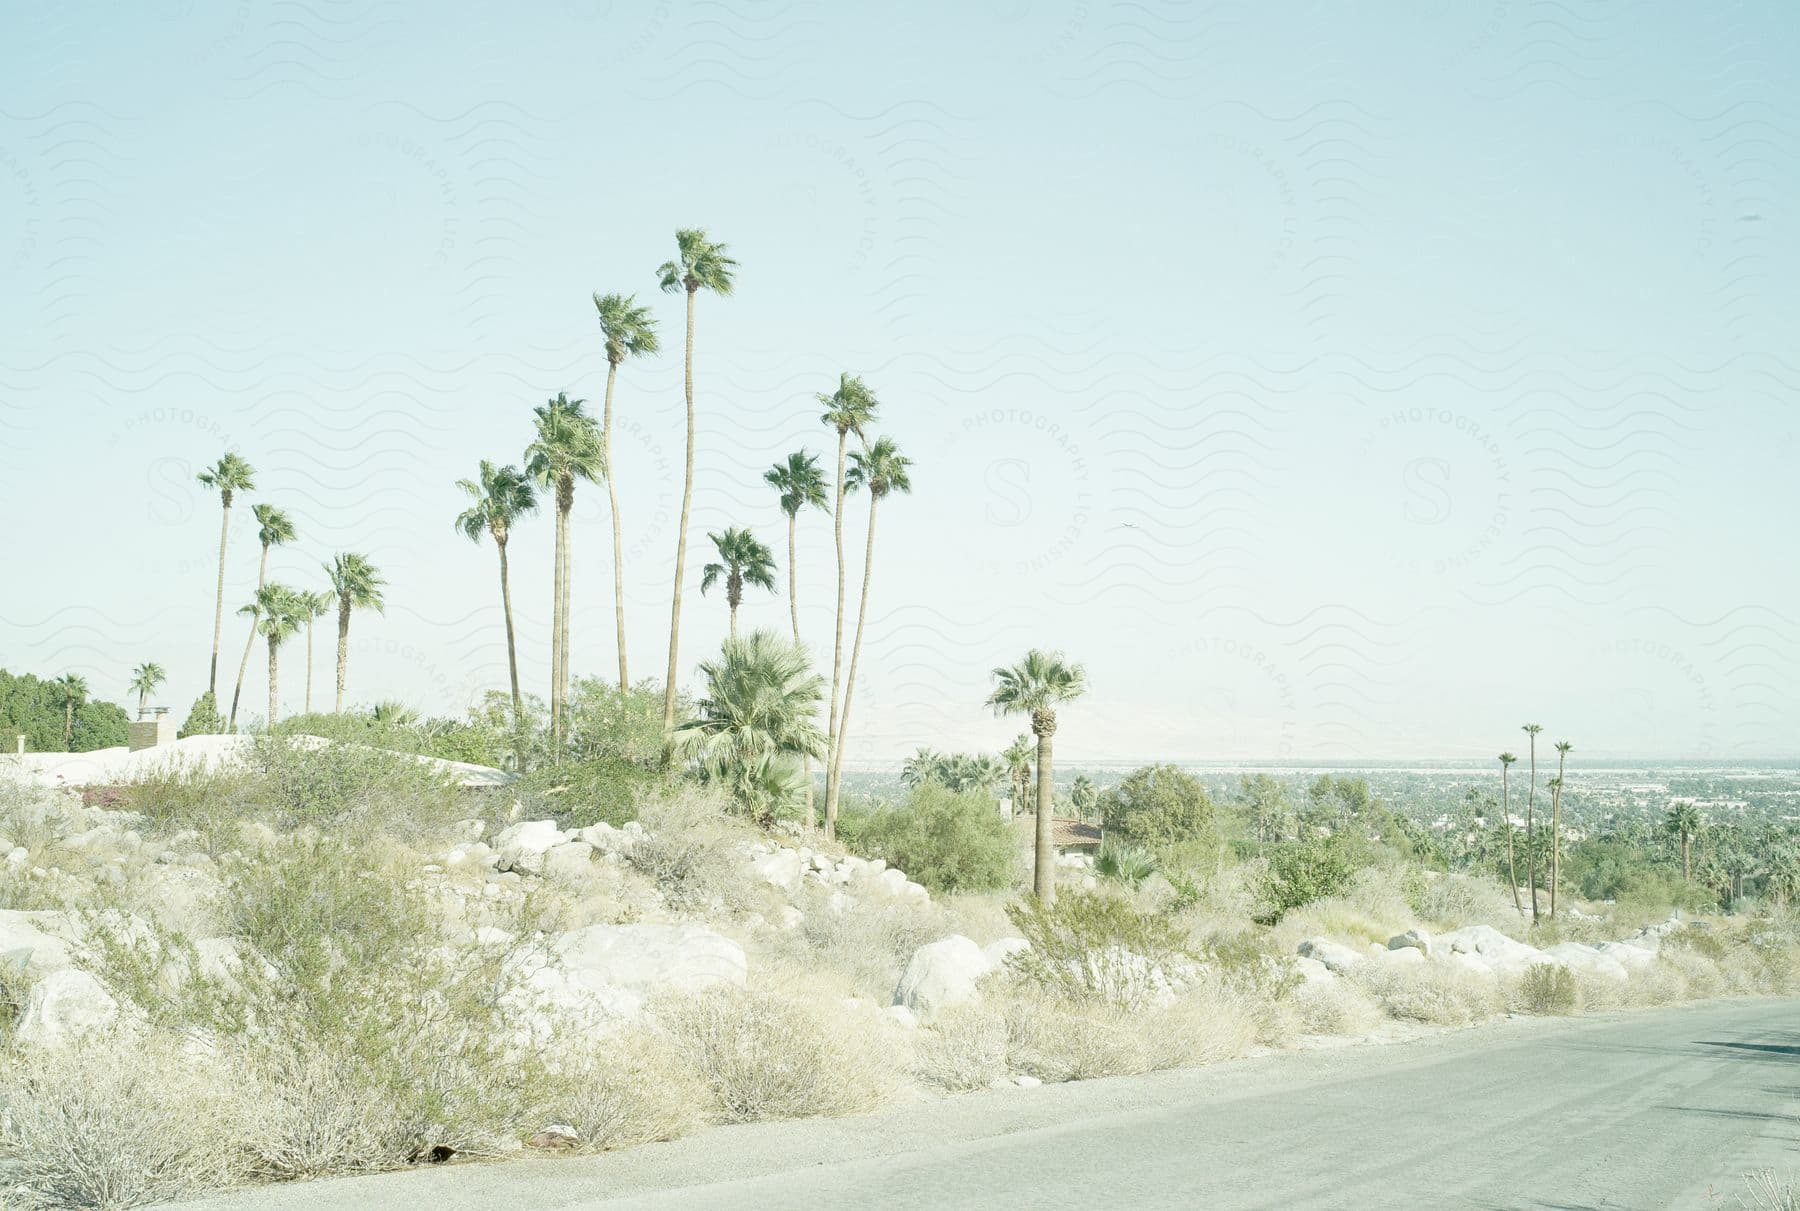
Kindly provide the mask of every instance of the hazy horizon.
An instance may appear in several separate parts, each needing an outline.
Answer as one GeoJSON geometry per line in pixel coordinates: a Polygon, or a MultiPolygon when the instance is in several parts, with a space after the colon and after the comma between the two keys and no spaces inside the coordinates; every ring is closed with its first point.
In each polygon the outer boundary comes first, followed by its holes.
{"type": "MultiPolygon", "coordinates": [[[[81,2],[8,13],[0,43],[1,468],[14,509],[0,597],[0,668],[51,677],[72,670],[116,702],[140,660],[169,669],[164,701],[181,714],[205,686],[220,511],[193,473],[232,447],[257,466],[258,486],[234,510],[221,667],[234,674],[257,557],[250,502],[286,507],[301,537],[271,557],[271,577],[309,588],[332,551],[364,550],[389,578],[387,614],[355,617],[349,692],[446,713],[507,682],[493,550],[451,530],[478,458],[518,462],[534,406],[563,390],[599,405],[606,373],[589,294],[633,290],[661,319],[665,353],[623,366],[616,399],[632,673],[661,677],[681,471],[681,299],[655,290],[676,226],[703,225],[742,262],[736,295],[699,301],[697,478],[681,656],[686,682],[725,633],[724,602],[698,592],[708,530],[748,524],[778,553],[783,596],[751,595],[743,625],[787,628],[785,527],[761,472],[793,449],[830,450],[813,397],[852,369],[882,395],[881,424],[915,460],[913,495],[884,504],[849,767],[893,762],[916,748],[991,749],[1022,730],[983,711],[989,669],[1042,645],[1086,664],[1092,692],[1060,718],[1059,762],[1479,760],[1521,746],[1527,720],[1592,760],[1783,761],[1800,752],[1800,571],[1791,553],[1796,491],[1795,82],[1774,65],[1800,47],[1800,26],[1773,3],[1712,11],[1408,4],[1373,18],[1320,6],[1046,3],[844,11],[819,6],[446,3],[426,16],[376,0],[257,9],[192,0],[155,0],[129,12],[81,2]]],[[[575,673],[615,671],[606,491],[584,484],[575,507],[575,673]]],[[[517,531],[511,559],[527,688],[547,691],[551,519],[543,514],[517,531]]],[[[801,535],[801,627],[830,666],[832,576],[830,519],[808,514],[801,535]]],[[[299,710],[303,645],[283,655],[283,709],[299,710]]],[[[865,513],[846,518],[853,601],[865,513]]],[[[265,683],[259,650],[244,695],[260,715],[265,683]]],[[[321,630],[315,685],[329,686],[331,637],[321,630]]]]}

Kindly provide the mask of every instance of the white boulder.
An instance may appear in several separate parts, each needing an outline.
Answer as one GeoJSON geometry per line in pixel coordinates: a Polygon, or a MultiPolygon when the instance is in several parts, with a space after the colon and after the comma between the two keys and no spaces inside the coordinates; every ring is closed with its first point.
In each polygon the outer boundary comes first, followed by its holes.
{"type": "Polygon", "coordinates": [[[551,820],[522,821],[510,826],[495,836],[493,845],[498,854],[501,868],[537,875],[543,873],[545,853],[570,839],[551,820]]]}
{"type": "Polygon", "coordinates": [[[116,1001],[92,974],[73,968],[65,968],[51,973],[32,987],[14,1035],[21,1044],[46,1047],[59,1046],[88,1033],[108,1027],[117,1019],[120,1010],[116,1001]]]}
{"type": "Polygon", "coordinates": [[[895,989],[893,1004],[907,1006],[919,1019],[928,1020],[944,1009],[973,1002],[978,998],[976,982],[993,970],[993,964],[980,946],[966,936],[953,934],[916,950],[895,989]]]}
{"type": "Polygon", "coordinates": [[[1437,937],[1435,945],[1453,954],[1472,954],[1480,957],[1491,970],[1506,972],[1519,971],[1543,959],[1543,953],[1536,948],[1510,938],[1489,925],[1471,925],[1447,932],[1437,937]]]}
{"type": "Polygon", "coordinates": [[[753,877],[791,894],[798,891],[809,865],[796,850],[777,848],[770,852],[753,857],[748,866],[753,877]]]}
{"type": "Polygon", "coordinates": [[[1328,983],[1336,978],[1331,969],[1318,959],[1303,956],[1295,959],[1293,963],[1293,969],[1306,984],[1328,983]]]}
{"type": "Polygon", "coordinates": [[[737,943],[705,926],[690,924],[597,924],[556,936],[551,949],[564,970],[582,973],[584,981],[651,994],[667,990],[696,991],[718,985],[744,986],[748,964],[743,950],[737,943]]]}
{"type": "Polygon", "coordinates": [[[543,854],[543,873],[545,877],[567,883],[577,882],[590,875],[595,850],[589,843],[579,840],[570,840],[551,847],[543,854]]]}
{"type": "Polygon", "coordinates": [[[620,829],[602,821],[576,831],[575,837],[593,846],[596,851],[602,854],[616,854],[622,857],[629,856],[636,842],[643,834],[642,826],[633,820],[620,829]]]}
{"type": "Polygon", "coordinates": [[[1428,958],[1432,951],[1432,938],[1427,932],[1417,929],[1411,929],[1388,940],[1387,949],[1391,951],[1413,948],[1428,958]]]}
{"type": "Polygon", "coordinates": [[[1575,942],[1563,942],[1547,948],[1542,952],[1544,958],[1576,971],[1622,982],[1628,979],[1628,974],[1624,966],[1617,960],[1591,947],[1575,942]]]}
{"type": "Polygon", "coordinates": [[[1297,949],[1299,956],[1315,959],[1334,974],[1344,975],[1364,957],[1348,946],[1321,938],[1309,938],[1301,942],[1297,949]]]}
{"type": "Polygon", "coordinates": [[[1594,947],[1598,953],[1621,965],[1627,971],[1640,970],[1653,965],[1658,955],[1655,950],[1634,943],[1618,942],[1601,942],[1594,947]]]}
{"type": "Polygon", "coordinates": [[[24,968],[27,974],[40,977],[70,966],[72,961],[67,938],[73,937],[73,922],[61,912],[2,910],[0,914],[0,961],[24,968]]]}
{"type": "Polygon", "coordinates": [[[1019,937],[1003,937],[983,948],[983,954],[989,964],[989,971],[997,970],[1004,966],[1013,955],[1031,949],[1030,943],[1026,939],[1019,937]]]}

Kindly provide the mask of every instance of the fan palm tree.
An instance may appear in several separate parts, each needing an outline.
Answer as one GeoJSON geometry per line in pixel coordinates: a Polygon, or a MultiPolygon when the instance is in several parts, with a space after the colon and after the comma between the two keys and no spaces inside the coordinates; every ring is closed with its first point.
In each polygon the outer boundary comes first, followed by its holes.
{"type": "Polygon", "coordinates": [[[734,639],[737,634],[737,614],[746,584],[772,592],[776,591],[774,562],[771,551],[747,529],[731,528],[720,534],[708,533],[721,560],[704,565],[701,586],[703,596],[722,576],[725,580],[726,596],[730,613],[730,634],[734,639]]]}
{"type": "Polygon", "coordinates": [[[828,763],[826,813],[829,832],[835,827],[853,694],[864,636],[872,573],[878,505],[892,493],[910,493],[910,459],[903,455],[891,439],[882,436],[866,449],[852,453],[853,464],[847,475],[846,490],[867,489],[870,498],[862,581],[856,627],[849,666],[844,685],[841,712],[837,722],[834,750],[828,763]]]}
{"type": "Polygon", "coordinates": [[[686,545],[694,478],[695,428],[693,371],[696,297],[703,288],[725,297],[732,293],[737,262],[727,255],[727,245],[710,241],[704,229],[677,229],[678,258],[663,263],[658,270],[659,284],[664,293],[686,292],[686,322],[684,368],[684,392],[686,408],[686,436],[683,495],[679,522],[671,608],[670,638],[664,700],[663,727],[667,746],[672,744],[675,725],[681,603],[685,572],[686,545]]]}
{"type": "Polygon", "coordinates": [[[1704,823],[1697,807],[1692,801],[1679,800],[1671,804],[1665,822],[1665,832],[1679,842],[1684,882],[1691,882],[1692,875],[1691,860],[1692,841],[1702,830],[1704,823]]]}
{"type": "Polygon", "coordinates": [[[145,662],[134,668],[129,689],[139,695],[138,713],[140,720],[147,712],[147,697],[166,681],[166,673],[160,664],[153,662],[145,662]]]}
{"type": "Polygon", "coordinates": [[[1560,802],[1564,787],[1567,754],[1574,748],[1570,742],[1560,741],[1554,746],[1559,756],[1557,776],[1551,785],[1552,795],[1552,840],[1550,860],[1551,867],[1550,886],[1550,916],[1554,919],[1557,914],[1557,908],[1560,874],[1560,802]]]}
{"type": "Polygon", "coordinates": [[[1086,774],[1077,776],[1071,787],[1070,800],[1078,815],[1085,818],[1097,804],[1098,798],[1097,787],[1086,774]]]}
{"type": "Polygon", "coordinates": [[[825,744],[815,721],[824,680],[812,671],[804,650],[771,631],[760,630],[726,640],[719,659],[700,665],[707,687],[694,719],[680,726],[678,748],[693,760],[702,779],[724,785],[746,812],[766,823],[799,798],[798,764],[801,758],[821,755],[825,744]]]}
{"type": "Polygon", "coordinates": [[[257,632],[265,637],[268,649],[268,725],[273,726],[278,719],[278,653],[281,643],[298,631],[306,621],[306,601],[301,593],[278,583],[265,583],[259,586],[252,601],[240,609],[239,613],[250,617],[257,632]]]}
{"type": "Polygon", "coordinates": [[[209,672],[208,693],[216,696],[219,652],[221,639],[224,596],[224,569],[231,508],[236,492],[254,489],[254,470],[250,464],[235,453],[227,451],[215,465],[198,473],[196,477],[201,485],[219,492],[222,508],[222,516],[215,607],[215,623],[209,672]]]}
{"type": "Polygon", "coordinates": [[[551,734],[560,753],[569,680],[569,657],[572,551],[569,526],[577,480],[597,481],[604,472],[604,442],[594,419],[585,413],[583,400],[571,400],[560,394],[534,410],[537,437],[525,451],[527,473],[542,487],[555,493],[555,541],[552,640],[551,734]]]}
{"type": "Polygon", "coordinates": [[[75,673],[69,673],[56,680],[55,684],[62,693],[65,701],[65,725],[63,735],[63,751],[71,751],[74,714],[76,708],[86,702],[89,692],[85,679],[75,673]]]}
{"type": "Polygon", "coordinates": [[[849,435],[854,432],[860,441],[866,441],[866,431],[876,418],[880,402],[859,376],[843,371],[836,391],[815,397],[825,408],[821,421],[837,431],[838,445],[833,514],[837,577],[833,661],[829,715],[827,720],[828,754],[826,777],[827,802],[825,828],[828,836],[835,831],[835,802],[832,793],[841,688],[846,582],[843,540],[843,504],[847,489],[847,444],[849,435]]]}
{"type": "MultiPolygon", "coordinates": [[[[789,554],[790,610],[793,639],[796,644],[801,643],[798,615],[797,576],[797,515],[801,509],[809,506],[830,511],[825,479],[816,457],[808,451],[802,450],[789,455],[785,464],[777,464],[764,473],[764,481],[777,490],[781,509],[787,517],[789,554]]],[[[814,827],[816,819],[811,763],[807,757],[804,769],[806,800],[805,823],[808,828],[814,827]]]]}
{"type": "Polygon", "coordinates": [[[609,365],[602,421],[602,464],[606,478],[613,543],[616,642],[619,668],[619,686],[622,694],[630,688],[628,667],[623,586],[623,555],[620,514],[612,453],[614,425],[614,390],[619,366],[627,356],[649,356],[659,351],[656,322],[647,308],[636,305],[635,295],[608,294],[603,296],[596,292],[593,296],[609,365]]]}
{"type": "Polygon", "coordinates": [[[317,619],[327,614],[336,603],[335,593],[326,591],[306,591],[301,596],[305,617],[306,649],[306,666],[304,713],[310,714],[314,664],[313,651],[314,625],[317,619]]]}
{"type": "Polygon", "coordinates": [[[386,583],[372,563],[362,554],[351,552],[338,554],[324,566],[331,583],[338,614],[335,712],[343,711],[347,680],[348,636],[352,611],[357,608],[372,609],[379,613],[384,612],[385,602],[381,590],[386,583]]]}
{"type": "Polygon", "coordinates": [[[1053,790],[1053,740],[1057,727],[1056,706],[1079,699],[1087,690],[1084,668],[1067,661],[1062,653],[1034,649],[1016,666],[995,668],[992,674],[997,684],[986,703],[998,715],[1028,715],[1037,743],[1037,776],[1034,895],[1047,908],[1054,902],[1054,851],[1052,841],[1053,790]]]}
{"type": "MultiPolygon", "coordinates": [[[[251,508],[259,526],[259,540],[261,548],[257,586],[259,592],[266,582],[269,553],[273,546],[286,544],[294,540],[296,533],[292,522],[283,511],[270,505],[258,503],[251,508]]],[[[227,733],[235,731],[235,721],[249,659],[258,630],[258,615],[253,607],[249,612],[251,625],[240,663],[227,722],[227,733]]]]}
{"type": "Polygon", "coordinates": [[[1501,765],[1503,794],[1502,819],[1506,837],[1509,884],[1511,888],[1516,911],[1523,913],[1523,907],[1517,887],[1513,827],[1510,815],[1509,766],[1518,760],[1511,752],[1502,752],[1498,759],[1501,765]]]}
{"type": "Polygon", "coordinates": [[[928,747],[921,747],[914,754],[903,762],[901,777],[902,784],[910,788],[915,788],[928,782],[941,780],[944,768],[945,758],[928,747]]]}
{"type": "Polygon", "coordinates": [[[456,529],[477,545],[485,535],[493,538],[498,554],[500,583],[515,726],[523,727],[524,715],[516,649],[516,634],[510,592],[508,545],[512,526],[519,520],[534,513],[539,505],[531,479],[514,466],[497,467],[488,460],[480,460],[477,480],[459,480],[457,485],[469,498],[470,504],[455,520],[456,529]]]}
{"type": "Polygon", "coordinates": [[[1532,908],[1532,919],[1534,924],[1540,919],[1536,867],[1536,847],[1534,843],[1534,817],[1536,776],[1535,759],[1536,736],[1542,731],[1541,725],[1529,723],[1520,728],[1529,736],[1530,781],[1529,786],[1526,831],[1526,851],[1528,870],[1528,884],[1530,889],[1532,908]]]}
{"type": "Polygon", "coordinates": [[[1015,814],[1025,809],[1031,783],[1032,760],[1035,753],[1035,746],[1029,734],[1021,734],[1001,753],[1011,785],[1015,814]]]}

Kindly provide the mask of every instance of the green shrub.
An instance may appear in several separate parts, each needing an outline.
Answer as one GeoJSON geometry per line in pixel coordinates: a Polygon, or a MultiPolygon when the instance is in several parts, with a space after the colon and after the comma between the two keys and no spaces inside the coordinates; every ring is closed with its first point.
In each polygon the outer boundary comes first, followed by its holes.
{"type": "MultiPolygon", "coordinates": [[[[617,685],[597,678],[578,678],[572,683],[566,718],[567,756],[577,762],[609,760],[651,768],[661,766],[664,741],[661,686],[644,681],[621,693],[617,685]]],[[[684,700],[678,702],[677,723],[691,715],[691,704],[684,700]]]]}
{"type": "Polygon", "coordinates": [[[202,693],[194,702],[186,719],[178,731],[178,738],[185,738],[190,736],[220,734],[225,730],[225,720],[219,712],[215,696],[210,690],[202,693]]]}
{"type": "Polygon", "coordinates": [[[1356,848],[1336,835],[1326,837],[1313,837],[1270,847],[1263,892],[1276,917],[1290,910],[1327,897],[1338,895],[1349,887],[1361,865],[1356,848]]]}
{"type": "Polygon", "coordinates": [[[1046,910],[1035,898],[1008,906],[1009,919],[1031,945],[1008,960],[1013,970],[1029,982],[1064,998],[1101,1000],[1130,1008],[1146,1005],[1196,970],[1198,959],[1183,928],[1164,914],[1142,911],[1122,897],[1104,893],[1070,892],[1046,910]]]}
{"type": "Polygon", "coordinates": [[[546,766],[531,770],[509,789],[523,805],[527,818],[554,817],[563,829],[577,829],[604,822],[618,827],[636,818],[637,803],[645,794],[665,784],[662,774],[616,756],[604,756],[586,760],[546,766]]]}
{"type": "Polygon", "coordinates": [[[1095,873],[1134,888],[1140,885],[1152,875],[1158,872],[1158,864],[1153,854],[1144,850],[1107,839],[1103,843],[1094,865],[1095,873]]]}
{"type": "Polygon", "coordinates": [[[1100,798],[1100,806],[1105,832],[1146,847],[1197,841],[1216,842],[1215,808],[1203,785],[1196,778],[1171,764],[1140,768],[1100,798]]]}
{"type": "Polygon", "coordinates": [[[1580,996],[1575,974],[1565,966],[1552,963],[1534,963],[1517,979],[1516,1000],[1521,1012],[1540,1015],[1568,1015],[1576,1012],[1580,1004],[1580,996]]]}
{"type": "Polygon", "coordinates": [[[865,814],[852,829],[855,847],[866,856],[881,858],[935,892],[992,890],[1011,886],[1018,868],[1019,848],[1012,831],[989,798],[978,793],[958,794],[930,781],[911,790],[903,804],[865,814]]]}

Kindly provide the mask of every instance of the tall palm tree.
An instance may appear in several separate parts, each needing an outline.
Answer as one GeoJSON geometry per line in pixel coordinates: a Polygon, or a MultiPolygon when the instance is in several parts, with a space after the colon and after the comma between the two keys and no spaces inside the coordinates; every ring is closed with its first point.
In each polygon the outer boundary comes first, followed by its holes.
{"type": "Polygon", "coordinates": [[[139,695],[138,713],[140,720],[147,712],[147,697],[166,681],[166,673],[161,665],[155,662],[145,662],[134,668],[129,689],[139,695]]]}
{"type": "Polygon", "coordinates": [[[615,616],[620,692],[628,692],[630,685],[628,667],[623,586],[623,555],[620,514],[612,454],[614,425],[614,389],[619,366],[627,356],[648,356],[660,351],[655,322],[648,308],[637,306],[634,295],[607,294],[603,296],[596,292],[593,298],[603,336],[609,366],[602,419],[602,462],[606,477],[613,542],[615,616]]]}
{"type": "Polygon", "coordinates": [[[1070,800],[1078,815],[1086,817],[1098,802],[1098,792],[1096,786],[1088,776],[1084,774],[1075,779],[1071,787],[1070,800]]]}
{"type": "Polygon", "coordinates": [[[522,727],[524,720],[523,704],[516,651],[516,639],[509,580],[508,543],[513,523],[537,511],[538,503],[534,487],[530,479],[515,466],[497,467],[489,460],[480,460],[477,480],[458,480],[457,485],[469,498],[470,504],[455,520],[456,529],[478,545],[484,535],[491,536],[498,552],[500,583],[515,726],[522,727]]]}
{"type": "Polygon", "coordinates": [[[684,368],[684,392],[686,408],[686,433],[684,482],[671,605],[670,639],[664,698],[663,728],[666,748],[672,749],[676,707],[680,619],[687,539],[694,476],[695,426],[693,371],[696,297],[703,288],[725,297],[732,293],[737,262],[727,255],[727,245],[710,241],[704,229],[677,229],[678,258],[663,263],[658,270],[659,284],[664,293],[686,292],[686,322],[684,368]]]}
{"type": "Polygon", "coordinates": [[[865,450],[851,454],[854,464],[847,474],[846,491],[867,488],[870,499],[862,582],[856,628],[849,667],[843,689],[842,708],[835,731],[835,746],[828,764],[826,813],[829,831],[835,826],[853,693],[864,636],[872,573],[878,506],[889,494],[911,492],[909,473],[912,460],[901,454],[892,439],[881,437],[865,450]]]}
{"type": "Polygon", "coordinates": [[[1554,919],[1557,914],[1557,908],[1560,872],[1560,801],[1563,793],[1567,754],[1573,749],[1572,743],[1561,740],[1554,745],[1559,757],[1557,774],[1552,786],[1552,830],[1550,894],[1550,916],[1554,919]]]}
{"type": "Polygon", "coordinates": [[[1006,765],[1013,796],[1015,814],[1025,809],[1031,783],[1032,762],[1036,749],[1029,734],[1021,734],[1000,754],[1006,765]]]}
{"type": "MultiPolygon", "coordinates": [[[[258,592],[265,585],[270,550],[273,546],[286,544],[294,540],[296,533],[292,522],[283,511],[270,505],[258,503],[251,508],[259,526],[259,540],[261,549],[257,585],[258,592]]],[[[241,659],[227,722],[227,733],[235,731],[235,721],[248,662],[258,630],[258,614],[253,607],[249,612],[251,627],[241,659]]]]}
{"type": "Polygon", "coordinates": [[[758,630],[726,640],[719,659],[700,665],[707,686],[694,719],[682,725],[678,738],[680,750],[692,758],[703,780],[722,783],[747,812],[765,823],[799,798],[798,762],[802,757],[822,755],[824,742],[815,721],[824,680],[812,671],[804,649],[769,630],[758,630]]]}
{"type": "Polygon", "coordinates": [[[1515,853],[1513,829],[1510,813],[1509,767],[1518,760],[1511,752],[1502,752],[1498,759],[1501,765],[1503,790],[1502,817],[1506,837],[1509,884],[1511,888],[1516,911],[1523,913],[1523,906],[1519,895],[1516,876],[1515,853]]]}
{"type": "Polygon", "coordinates": [[[74,713],[77,707],[86,702],[89,690],[84,678],[74,673],[69,673],[56,680],[55,685],[62,691],[65,701],[65,724],[63,736],[63,751],[71,751],[74,713]]]}
{"type": "Polygon", "coordinates": [[[1037,742],[1037,776],[1034,895],[1045,908],[1053,904],[1055,888],[1052,834],[1053,796],[1053,738],[1057,729],[1056,706],[1079,699],[1087,690],[1084,668],[1067,661],[1061,652],[1032,649],[1018,665],[993,669],[996,685],[986,703],[998,715],[1028,714],[1037,742]]]}
{"type": "Polygon", "coordinates": [[[310,714],[314,664],[313,651],[314,625],[317,619],[331,611],[336,601],[335,593],[327,591],[307,591],[301,595],[305,618],[306,648],[306,665],[304,713],[310,714]]]}
{"type": "Polygon", "coordinates": [[[534,410],[537,437],[525,451],[527,473],[541,486],[555,493],[555,555],[552,639],[551,737],[560,753],[569,680],[570,611],[572,575],[572,547],[570,537],[570,519],[577,480],[597,481],[604,472],[604,442],[594,419],[584,412],[584,400],[571,400],[560,394],[534,410]]]}
{"type": "Polygon", "coordinates": [[[241,608],[238,613],[249,616],[258,633],[266,638],[268,650],[268,725],[273,726],[278,719],[278,651],[282,642],[299,630],[306,620],[306,602],[302,593],[278,583],[266,583],[259,586],[251,603],[241,608]]]}
{"type": "Polygon", "coordinates": [[[222,508],[222,516],[215,607],[215,622],[209,672],[208,693],[216,696],[219,651],[221,642],[224,595],[224,569],[231,508],[236,492],[254,489],[254,470],[248,462],[229,450],[215,465],[198,473],[196,477],[201,485],[219,492],[222,508]]]}
{"type": "Polygon", "coordinates": [[[1691,882],[1691,848],[1693,839],[1702,830],[1704,822],[1695,804],[1690,801],[1676,801],[1669,807],[1665,824],[1665,831],[1679,842],[1684,882],[1691,882]]]}
{"type": "MultiPolygon", "coordinates": [[[[816,456],[804,450],[789,454],[785,463],[776,465],[764,473],[764,480],[778,491],[780,506],[787,518],[789,557],[789,599],[793,639],[796,644],[801,643],[798,615],[797,574],[797,515],[801,509],[809,506],[830,511],[825,479],[816,456]]],[[[810,829],[816,822],[811,757],[806,757],[804,763],[806,800],[805,825],[810,829]]]]}
{"type": "Polygon", "coordinates": [[[880,402],[860,377],[843,371],[836,391],[815,397],[826,408],[821,421],[836,430],[838,438],[834,509],[834,539],[836,558],[836,597],[833,664],[827,732],[828,736],[826,780],[827,799],[825,829],[828,836],[835,831],[835,801],[832,793],[841,687],[846,582],[843,540],[843,504],[847,489],[847,437],[854,432],[860,441],[866,441],[866,431],[876,418],[880,402]]]}
{"type": "Polygon", "coordinates": [[[720,534],[708,533],[721,561],[705,564],[700,590],[704,595],[723,576],[725,580],[726,596],[730,613],[730,637],[737,636],[737,615],[746,584],[772,592],[776,591],[775,568],[771,551],[747,529],[731,528],[720,534]]]}
{"type": "Polygon", "coordinates": [[[1535,739],[1542,729],[1540,724],[1528,723],[1521,728],[1529,737],[1530,776],[1526,831],[1526,851],[1528,870],[1528,883],[1530,890],[1532,906],[1532,918],[1534,925],[1540,918],[1535,859],[1537,850],[1534,841],[1534,816],[1536,775],[1535,760],[1535,739]]]}
{"type": "Polygon", "coordinates": [[[332,561],[324,566],[331,583],[338,613],[335,711],[341,713],[343,709],[347,680],[348,637],[352,610],[356,608],[372,609],[379,613],[384,611],[385,603],[381,590],[386,583],[372,563],[362,553],[338,553],[332,561]]]}

